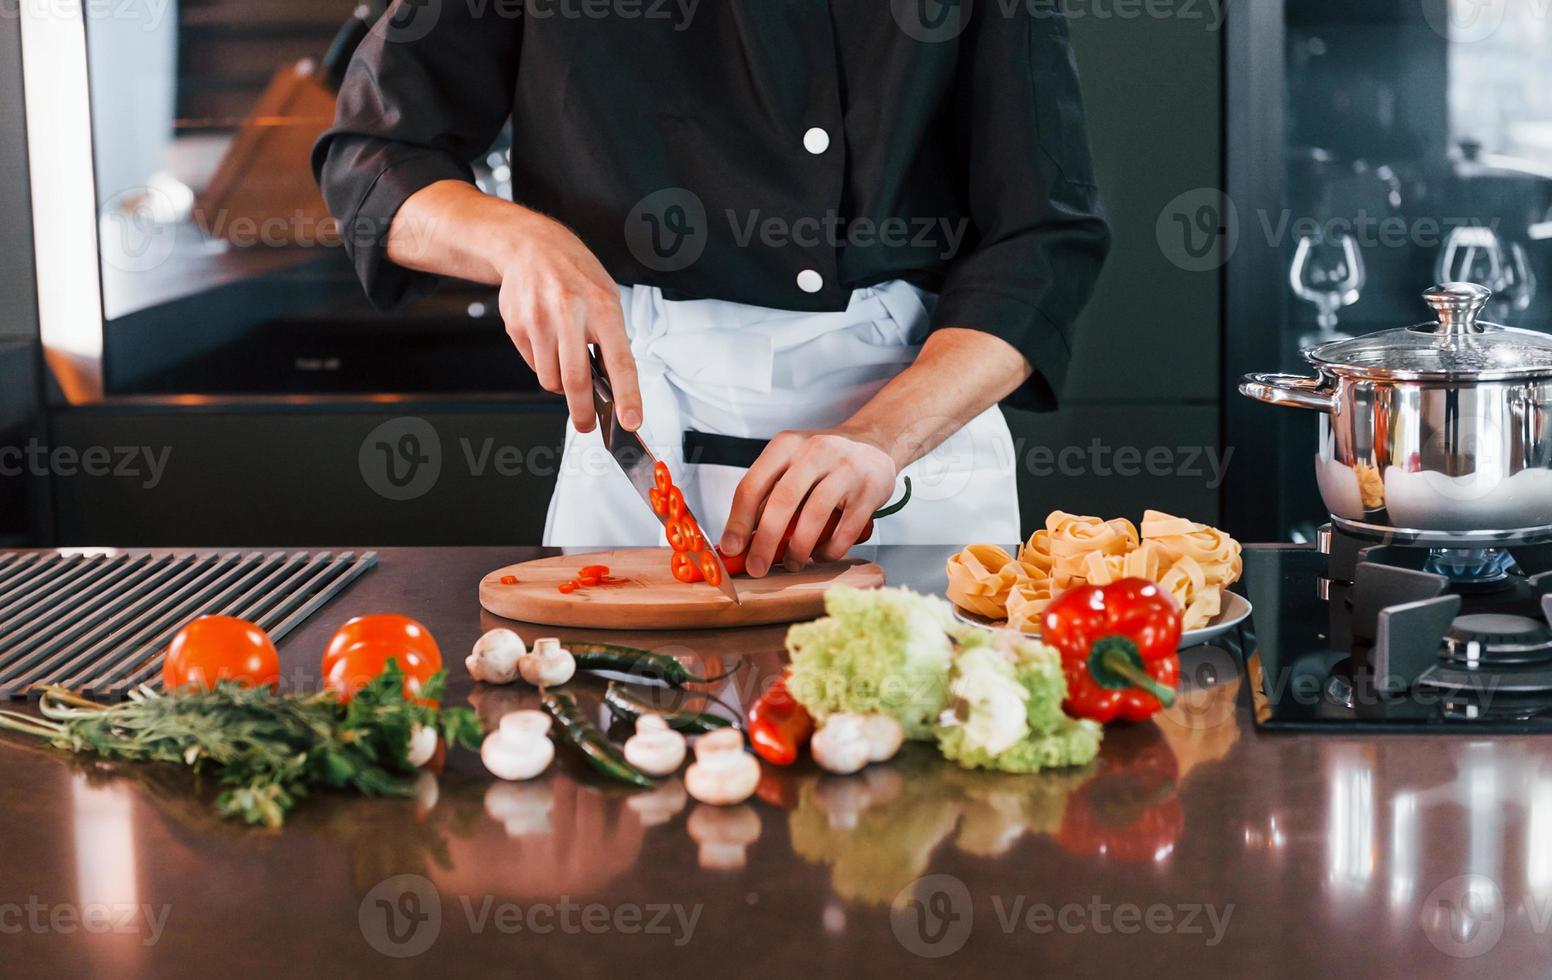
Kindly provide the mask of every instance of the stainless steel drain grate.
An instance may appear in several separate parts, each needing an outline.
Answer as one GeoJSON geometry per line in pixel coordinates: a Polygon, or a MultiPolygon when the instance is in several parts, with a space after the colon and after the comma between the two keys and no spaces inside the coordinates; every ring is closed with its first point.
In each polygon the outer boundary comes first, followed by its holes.
{"type": "Polygon", "coordinates": [[[200,615],[232,615],[258,623],[278,642],[377,563],[377,553],[108,553],[0,552],[0,698],[18,698],[33,684],[58,683],[95,697],[117,697],[143,682],[159,687],[162,652],[176,630],[200,615]]]}

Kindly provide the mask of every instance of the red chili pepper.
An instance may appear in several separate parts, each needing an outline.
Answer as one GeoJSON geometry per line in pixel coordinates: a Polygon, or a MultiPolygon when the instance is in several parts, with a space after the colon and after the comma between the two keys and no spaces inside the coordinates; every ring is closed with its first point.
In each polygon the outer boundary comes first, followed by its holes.
{"type": "Polygon", "coordinates": [[[700,565],[693,556],[681,551],[676,551],[671,558],[670,565],[671,573],[675,579],[683,583],[688,584],[701,581],[703,577],[700,565]]]}
{"type": "Polygon", "coordinates": [[[579,582],[575,580],[558,585],[558,591],[563,594],[571,594],[578,590],[581,586],[579,582]]]}
{"type": "Polygon", "coordinates": [[[685,502],[682,490],[676,486],[667,489],[665,496],[666,515],[671,519],[680,519],[686,516],[685,502]]]}
{"type": "Polygon", "coordinates": [[[518,584],[518,580],[517,577],[511,575],[501,576],[499,580],[500,584],[508,586],[518,584]]]}
{"type": "Polygon", "coordinates": [[[710,553],[702,552],[700,559],[700,568],[703,579],[709,584],[715,587],[721,584],[722,572],[716,561],[710,553]]]}
{"type": "Polygon", "coordinates": [[[807,710],[789,693],[784,675],[767,689],[748,711],[748,736],[754,752],[767,762],[782,766],[791,765],[812,736],[815,725],[807,710]]]}
{"type": "Polygon", "coordinates": [[[654,473],[654,485],[661,491],[666,493],[669,488],[673,486],[673,483],[670,471],[666,464],[660,460],[654,463],[653,471],[654,473]]]}
{"type": "Polygon", "coordinates": [[[1056,599],[1044,612],[1042,639],[1060,652],[1069,693],[1062,707],[1070,716],[1108,723],[1114,720],[1142,721],[1173,702],[1179,674],[1178,648],[1181,634],[1181,616],[1175,601],[1155,584],[1140,578],[1127,578],[1105,586],[1085,586],[1070,590],[1056,599]]]}
{"type": "Polygon", "coordinates": [[[580,569],[578,573],[579,578],[590,576],[601,578],[605,578],[609,576],[610,572],[609,566],[600,564],[586,566],[580,569]]]}
{"type": "Polygon", "coordinates": [[[667,498],[663,491],[653,486],[648,493],[648,499],[652,510],[660,516],[666,516],[668,513],[667,498]]]}
{"type": "Polygon", "coordinates": [[[579,575],[575,581],[581,586],[586,587],[591,587],[598,586],[602,581],[602,577],[597,575],[585,575],[579,575]]]}
{"type": "Polygon", "coordinates": [[[717,546],[716,552],[722,560],[729,574],[734,576],[742,574],[746,571],[746,554],[742,553],[736,554],[729,554],[717,546]]]}

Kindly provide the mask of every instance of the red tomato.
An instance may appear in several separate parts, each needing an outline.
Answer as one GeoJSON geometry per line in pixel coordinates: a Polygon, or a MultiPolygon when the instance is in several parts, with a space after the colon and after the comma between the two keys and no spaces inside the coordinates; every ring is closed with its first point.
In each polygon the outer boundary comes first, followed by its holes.
{"type": "Polygon", "coordinates": [[[349,702],[355,693],[383,673],[389,660],[394,660],[405,676],[404,693],[407,698],[432,707],[436,706],[435,702],[419,696],[425,685],[441,668],[440,656],[429,658],[422,651],[407,649],[401,645],[364,641],[346,648],[334,661],[324,680],[326,688],[333,691],[341,702],[349,702]]]}
{"type": "Polygon", "coordinates": [[[397,614],[378,614],[353,618],[339,628],[333,636],[323,656],[322,671],[324,675],[328,674],[334,661],[349,647],[362,642],[396,644],[415,650],[432,659],[440,666],[441,658],[439,647],[429,631],[419,621],[397,614]]]}
{"type": "Polygon", "coordinates": [[[191,686],[209,691],[219,680],[233,680],[245,686],[275,686],[279,679],[279,663],[275,646],[266,633],[254,623],[228,616],[205,616],[192,621],[175,635],[165,655],[162,674],[164,688],[171,692],[191,686]]]}
{"type": "Polygon", "coordinates": [[[703,580],[703,575],[699,565],[694,558],[683,552],[675,552],[671,559],[670,566],[673,577],[680,582],[688,584],[703,580]]]}

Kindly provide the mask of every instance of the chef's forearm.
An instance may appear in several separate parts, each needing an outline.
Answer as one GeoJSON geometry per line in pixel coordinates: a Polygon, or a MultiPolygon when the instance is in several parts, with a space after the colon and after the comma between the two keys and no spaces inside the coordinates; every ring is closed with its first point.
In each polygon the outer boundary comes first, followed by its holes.
{"type": "Polygon", "coordinates": [[[842,426],[887,451],[899,469],[924,456],[976,417],[1014,391],[1029,378],[1033,370],[1023,355],[1007,342],[991,334],[973,329],[945,328],[931,333],[914,363],[883,388],[842,426]]]}
{"type": "Polygon", "coordinates": [[[389,230],[388,257],[392,262],[410,269],[499,286],[506,262],[528,223],[541,216],[524,207],[487,194],[465,181],[443,180],[429,185],[408,197],[395,215],[389,230]]]}

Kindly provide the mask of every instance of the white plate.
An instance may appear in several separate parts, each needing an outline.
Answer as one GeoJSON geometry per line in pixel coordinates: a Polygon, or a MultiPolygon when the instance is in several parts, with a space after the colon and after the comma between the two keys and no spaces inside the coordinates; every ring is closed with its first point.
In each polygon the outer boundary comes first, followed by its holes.
{"type": "MultiPolygon", "coordinates": [[[[1220,637],[1247,619],[1253,610],[1248,600],[1236,593],[1226,591],[1223,597],[1222,610],[1203,627],[1183,632],[1180,647],[1184,649],[1208,643],[1220,637]]],[[[953,606],[953,615],[961,622],[994,630],[1009,631],[1006,620],[991,620],[953,606]]],[[[1023,635],[1038,636],[1038,634],[1024,634],[1018,630],[1023,635]]]]}

